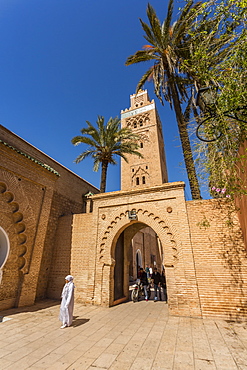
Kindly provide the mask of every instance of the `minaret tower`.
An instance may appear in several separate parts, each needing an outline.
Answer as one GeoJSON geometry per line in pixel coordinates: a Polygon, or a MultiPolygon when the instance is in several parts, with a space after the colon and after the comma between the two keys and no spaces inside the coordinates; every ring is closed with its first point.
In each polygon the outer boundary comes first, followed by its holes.
{"type": "Polygon", "coordinates": [[[130,95],[130,100],[131,104],[130,108],[121,111],[121,123],[122,127],[128,127],[141,136],[139,151],[143,154],[144,158],[140,158],[134,155],[128,156],[128,163],[121,159],[121,190],[128,190],[159,185],[168,181],[165,155],[164,148],[164,142],[162,132],[162,128],[159,116],[155,106],[154,100],[150,101],[147,91],[140,90],[137,94],[130,95]]]}

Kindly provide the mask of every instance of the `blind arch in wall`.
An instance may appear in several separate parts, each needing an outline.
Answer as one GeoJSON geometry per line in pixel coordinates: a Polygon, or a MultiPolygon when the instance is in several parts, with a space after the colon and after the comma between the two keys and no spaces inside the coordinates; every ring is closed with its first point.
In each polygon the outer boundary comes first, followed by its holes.
{"type": "Polygon", "coordinates": [[[7,234],[1,226],[0,227],[0,282],[1,284],[2,274],[2,270],[5,264],[9,254],[10,245],[8,236],[7,234]]]}

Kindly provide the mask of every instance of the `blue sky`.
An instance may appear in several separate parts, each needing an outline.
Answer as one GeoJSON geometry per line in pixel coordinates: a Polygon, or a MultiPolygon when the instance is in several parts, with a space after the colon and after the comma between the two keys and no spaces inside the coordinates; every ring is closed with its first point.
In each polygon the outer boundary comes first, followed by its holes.
{"type": "MultiPolygon", "coordinates": [[[[146,64],[126,67],[125,64],[126,58],[144,45],[145,41],[139,19],[147,20],[146,9],[148,1],[142,0],[0,0],[0,123],[54,159],[99,188],[100,172],[96,173],[92,171],[92,161],[88,159],[78,165],[72,161],[86,148],[82,146],[75,147],[70,143],[71,138],[79,134],[86,120],[95,123],[98,115],[103,115],[107,120],[111,117],[120,116],[120,111],[130,106],[129,96],[134,93],[137,82],[147,68],[146,64]]],[[[163,107],[156,99],[156,104],[163,126],[169,181],[186,181],[186,199],[191,198],[184,166],[174,113],[166,103],[163,107]]],[[[108,176],[107,191],[120,190],[120,166],[110,166],[108,176]]],[[[165,19],[168,0],[150,0],[151,5],[155,8],[160,19],[165,19]]],[[[152,82],[145,86],[151,99],[155,97],[152,82]]],[[[183,2],[177,1],[177,5],[181,6],[183,2]]]]}

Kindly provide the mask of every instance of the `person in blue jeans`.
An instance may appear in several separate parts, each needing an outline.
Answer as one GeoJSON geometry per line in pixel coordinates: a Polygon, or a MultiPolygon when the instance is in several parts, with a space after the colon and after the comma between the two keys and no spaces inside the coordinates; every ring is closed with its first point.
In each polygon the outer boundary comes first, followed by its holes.
{"type": "Polygon", "coordinates": [[[161,295],[161,276],[159,272],[158,272],[156,267],[155,266],[154,271],[151,276],[152,283],[154,284],[154,288],[155,294],[154,301],[156,302],[158,299],[157,291],[159,291],[159,297],[160,301],[162,300],[161,295]]]}

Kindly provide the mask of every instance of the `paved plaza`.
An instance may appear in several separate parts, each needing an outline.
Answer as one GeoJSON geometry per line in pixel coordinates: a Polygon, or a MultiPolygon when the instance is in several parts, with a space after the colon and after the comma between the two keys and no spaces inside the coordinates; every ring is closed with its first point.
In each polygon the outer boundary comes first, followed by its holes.
{"type": "Polygon", "coordinates": [[[185,317],[169,317],[167,303],[150,301],[130,302],[110,308],[106,308],[76,304],[74,311],[74,320],[71,327],[62,329],[58,320],[59,302],[47,300],[30,307],[19,309],[13,309],[0,313],[0,338],[1,342],[0,355],[0,369],[20,370],[24,369],[75,370],[89,370],[106,369],[117,370],[179,369],[183,370],[192,369],[218,369],[222,370],[247,369],[247,323],[228,322],[220,319],[200,319],[185,317]]]}

